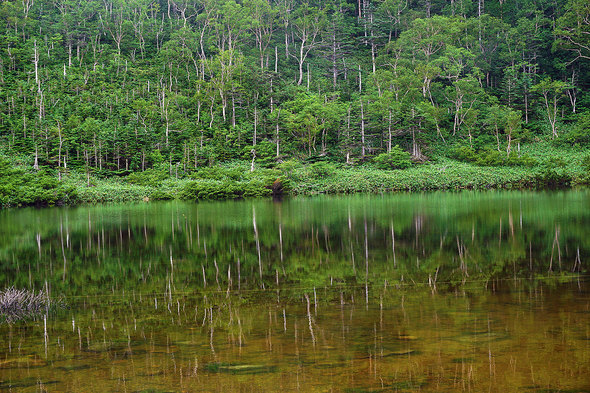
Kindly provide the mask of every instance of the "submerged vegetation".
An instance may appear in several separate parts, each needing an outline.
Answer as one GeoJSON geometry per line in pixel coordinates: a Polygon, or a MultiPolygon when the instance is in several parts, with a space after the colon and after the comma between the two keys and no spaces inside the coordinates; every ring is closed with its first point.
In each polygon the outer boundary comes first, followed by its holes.
{"type": "Polygon", "coordinates": [[[590,130],[590,74],[588,46],[589,10],[586,0],[460,1],[433,0],[293,1],[232,0],[204,1],[41,0],[0,3],[0,206],[51,205],[91,202],[180,198],[190,200],[233,198],[294,193],[525,187],[561,187],[589,182],[588,165],[590,130]]]}

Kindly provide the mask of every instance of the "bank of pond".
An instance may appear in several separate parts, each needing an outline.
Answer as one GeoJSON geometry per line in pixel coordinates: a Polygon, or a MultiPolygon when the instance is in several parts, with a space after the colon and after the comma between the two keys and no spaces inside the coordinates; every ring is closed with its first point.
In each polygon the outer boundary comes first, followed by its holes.
{"type": "Polygon", "coordinates": [[[534,146],[507,157],[494,150],[477,152],[468,147],[450,149],[450,157],[441,156],[425,161],[413,162],[408,154],[402,158],[385,153],[362,162],[348,164],[330,161],[329,156],[317,157],[313,160],[280,159],[255,163],[240,161],[221,162],[195,168],[182,164],[162,163],[140,171],[121,170],[117,171],[85,168],[43,168],[36,170],[19,158],[0,157],[0,206],[7,207],[68,205],[91,203],[168,200],[200,201],[295,195],[374,193],[474,189],[478,190],[499,189],[562,189],[587,186],[590,182],[590,152],[583,148],[575,147],[555,149],[548,143],[534,146]]]}

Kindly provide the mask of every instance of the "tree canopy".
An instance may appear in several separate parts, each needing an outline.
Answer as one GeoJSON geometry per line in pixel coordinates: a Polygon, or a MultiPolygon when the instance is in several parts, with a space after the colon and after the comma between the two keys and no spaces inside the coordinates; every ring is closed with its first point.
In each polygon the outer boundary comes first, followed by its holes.
{"type": "Polygon", "coordinates": [[[356,1],[246,0],[12,0],[0,2],[0,143],[3,153],[29,156],[32,164],[60,171],[78,167],[99,174],[126,174],[164,163],[179,166],[183,171],[232,159],[263,160],[267,163],[288,158],[315,159],[323,157],[351,164],[401,147],[418,160],[439,144],[461,144],[477,149],[488,145],[509,155],[515,140],[561,138],[585,118],[590,102],[586,87],[590,82],[589,4],[582,0],[563,2],[536,0],[491,2],[468,0],[360,0],[356,1]]]}

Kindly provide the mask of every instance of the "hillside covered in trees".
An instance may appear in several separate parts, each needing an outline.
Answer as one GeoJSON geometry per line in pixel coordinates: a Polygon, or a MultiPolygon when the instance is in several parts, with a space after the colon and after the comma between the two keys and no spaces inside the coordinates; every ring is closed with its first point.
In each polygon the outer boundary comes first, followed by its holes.
{"type": "MultiPolygon", "coordinates": [[[[250,0],[17,0],[0,2],[0,173],[25,179],[4,186],[4,204],[33,204],[35,199],[19,201],[14,196],[23,183],[40,181],[31,188],[51,191],[50,203],[66,200],[63,182],[73,178],[88,186],[95,179],[119,177],[127,184],[159,185],[165,178],[252,182],[248,175],[203,169],[241,160],[243,171],[271,168],[257,177],[266,190],[279,175],[286,189],[291,174],[308,170],[312,179],[328,178],[343,167],[351,170],[400,169],[443,162],[442,166],[527,168],[532,177],[516,185],[525,185],[536,179],[569,183],[572,175],[556,173],[550,166],[567,168],[573,156],[575,181],[584,182],[590,169],[590,158],[586,157],[590,140],[590,3],[586,0],[359,0],[352,1],[250,0]]],[[[421,188],[420,184],[396,187],[394,179],[382,189],[421,188]]],[[[183,184],[185,194],[201,184],[183,184]]],[[[246,189],[229,195],[249,195],[246,189]]],[[[297,179],[291,178],[291,187],[297,189],[297,179]]],[[[312,187],[297,192],[317,191],[312,187]]]]}

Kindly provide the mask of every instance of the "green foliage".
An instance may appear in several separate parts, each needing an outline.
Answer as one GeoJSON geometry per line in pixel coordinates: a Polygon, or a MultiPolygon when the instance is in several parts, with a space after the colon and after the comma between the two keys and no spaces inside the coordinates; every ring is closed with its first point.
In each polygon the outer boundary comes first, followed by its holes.
{"type": "Polygon", "coordinates": [[[272,191],[270,185],[262,179],[253,179],[249,181],[239,185],[239,188],[237,190],[237,195],[240,197],[262,197],[271,195],[272,191]]]}
{"type": "Polygon", "coordinates": [[[506,153],[491,149],[486,149],[476,150],[468,146],[458,146],[451,151],[450,156],[460,161],[465,162],[472,163],[479,166],[490,166],[494,167],[507,166],[521,166],[532,167],[537,165],[537,161],[528,155],[524,154],[519,156],[514,153],[507,156],[506,153]]]}
{"type": "Polygon", "coordinates": [[[257,197],[268,196],[272,194],[273,184],[279,175],[278,171],[267,169],[263,169],[252,172],[250,172],[246,165],[237,164],[229,167],[214,167],[202,168],[191,176],[196,180],[191,181],[182,186],[179,193],[180,198],[186,200],[201,200],[232,199],[250,197],[257,197]]]}
{"type": "Polygon", "coordinates": [[[373,158],[373,161],[379,169],[404,169],[409,168],[412,164],[411,158],[409,153],[402,149],[397,145],[396,145],[391,148],[391,153],[383,153],[373,158]]]}
{"type": "Polygon", "coordinates": [[[504,163],[504,159],[505,155],[498,151],[489,149],[490,150],[484,150],[480,151],[476,154],[477,156],[474,162],[476,165],[483,166],[502,166],[504,163]]]}
{"type": "Polygon", "coordinates": [[[187,184],[180,193],[180,198],[186,200],[194,200],[227,199],[237,198],[238,196],[236,192],[237,190],[234,184],[228,181],[204,180],[199,181],[194,181],[187,184]]]}
{"type": "Polygon", "coordinates": [[[175,196],[173,192],[167,190],[155,189],[150,194],[149,199],[154,201],[161,200],[171,200],[175,199],[175,196]]]}
{"type": "Polygon", "coordinates": [[[581,182],[586,184],[590,184],[590,154],[586,154],[583,158],[581,162],[582,173],[581,178],[581,182]]]}
{"type": "Polygon", "coordinates": [[[535,176],[536,187],[554,189],[569,187],[572,181],[572,176],[565,170],[566,164],[563,159],[553,159],[555,160],[545,162],[540,166],[538,171],[535,176]]]}
{"type": "MultiPolygon", "coordinates": [[[[282,2],[200,2],[162,8],[159,3],[91,0],[75,3],[65,2],[29,1],[24,8],[13,2],[1,2],[0,101],[0,152],[9,157],[25,157],[24,173],[31,173],[32,160],[47,171],[35,176],[64,175],[64,182],[78,188],[82,201],[124,200],[170,198],[190,180],[215,180],[231,188],[235,183],[246,184],[259,175],[264,187],[269,187],[280,177],[281,189],[299,188],[298,182],[323,188],[339,172],[338,166],[316,163],[303,169],[282,167],[282,161],[299,160],[307,164],[324,161],[350,164],[372,162],[379,169],[413,169],[406,153],[396,147],[387,155],[390,145],[411,146],[414,155],[442,156],[449,146],[468,143],[447,156],[481,167],[530,167],[546,158],[534,151],[516,153],[517,146],[552,139],[556,148],[584,150],[590,142],[589,85],[587,36],[589,7],[586,1],[487,4],[483,16],[472,2],[433,2],[426,15],[423,2],[378,1],[360,15],[352,2],[295,2],[287,8],[282,2]],[[272,175],[248,173],[253,158],[254,168],[283,168],[272,175]],[[245,160],[237,167],[232,166],[235,159],[245,160]]],[[[24,203],[57,204],[70,199],[58,186],[45,179],[10,200],[24,203]]],[[[257,195],[262,188],[253,184],[231,195],[257,195]]],[[[582,176],[575,164],[565,169],[573,173],[574,182],[582,176]]]]}
{"type": "Polygon", "coordinates": [[[226,167],[216,166],[214,167],[205,167],[198,170],[193,174],[191,176],[192,178],[196,179],[200,179],[219,180],[217,181],[225,180],[238,181],[242,179],[244,175],[244,169],[237,167],[226,167]]]}
{"type": "Polygon", "coordinates": [[[251,179],[253,180],[242,182],[232,182],[228,180],[221,181],[215,180],[202,180],[190,182],[184,186],[180,194],[181,199],[194,201],[201,200],[212,200],[235,199],[245,197],[254,197],[269,196],[272,192],[269,185],[262,180],[258,179],[251,179]]]}
{"type": "Polygon", "coordinates": [[[313,163],[309,165],[309,169],[313,178],[320,179],[324,179],[330,177],[334,174],[336,169],[334,165],[328,162],[324,161],[319,161],[313,163]]]}
{"type": "Polygon", "coordinates": [[[27,172],[21,168],[14,168],[9,160],[0,156],[0,206],[4,207],[17,206],[48,206],[68,204],[75,204],[77,201],[77,193],[74,187],[68,186],[61,182],[59,182],[57,178],[42,170],[37,172],[27,172]]]}
{"type": "Polygon", "coordinates": [[[464,146],[459,146],[452,150],[450,155],[451,157],[463,162],[474,162],[478,159],[476,152],[472,147],[463,145],[464,146]]]}
{"type": "Polygon", "coordinates": [[[245,146],[242,150],[242,158],[246,160],[252,160],[252,150],[254,150],[256,154],[255,162],[262,165],[264,167],[271,167],[275,166],[276,162],[276,148],[274,144],[269,141],[265,140],[258,143],[254,149],[252,146],[245,146]]]}
{"type": "Polygon", "coordinates": [[[126,177],[126,181],[131,184],[150,187],[158,187],[161,183],[163,181],[169,177],[169,175],[165,168],[159,167],[158,169],[154,168],[141,172],[135,172],[126,177]]]}
{"type": "Polygon", "coordinates": [[[573,127],[570,127],[569,131],[565,133],[559,138],[554,141],[559,145],[563,143],[567,143],[572,145],[589,146],[590,144],[590,111],[579,115],[576,122],[573,127]]]}

